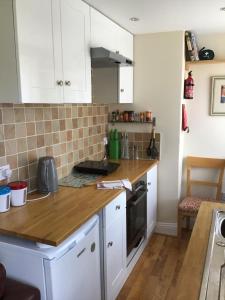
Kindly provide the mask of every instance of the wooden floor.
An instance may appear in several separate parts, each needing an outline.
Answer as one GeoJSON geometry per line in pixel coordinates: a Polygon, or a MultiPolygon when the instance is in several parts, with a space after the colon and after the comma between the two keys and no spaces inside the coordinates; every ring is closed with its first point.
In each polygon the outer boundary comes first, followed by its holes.
{"type": "Polygon", "coordinates": [[[174,300],[176,297],[176,283],[185,253],[190,235],[190,233],[185,233],[180,245],[177,244],[177,238],[173,237],[156,234],[153,235],[149,243],[129,277],[119,295],[117,300],[123,300],[127,299],[132,300],[174,300]]]}

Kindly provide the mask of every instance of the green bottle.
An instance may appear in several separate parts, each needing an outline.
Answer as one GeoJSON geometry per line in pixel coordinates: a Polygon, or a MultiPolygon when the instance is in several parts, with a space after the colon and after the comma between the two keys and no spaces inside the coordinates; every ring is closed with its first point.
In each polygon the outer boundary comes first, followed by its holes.
{"type": "Polygon", "coordinates": [[[117,129],[115,129],[110,131],[109,146],[109,153],[110,159],[113,159],[118,160],[119,158],[119,135],[117,129]]]}

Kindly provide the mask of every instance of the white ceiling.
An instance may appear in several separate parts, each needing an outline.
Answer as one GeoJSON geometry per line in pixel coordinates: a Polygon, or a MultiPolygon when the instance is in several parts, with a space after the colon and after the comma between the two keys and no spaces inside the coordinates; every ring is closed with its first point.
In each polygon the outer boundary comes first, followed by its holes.
{"type": "Polygon", "coordinates": [[[126,29],[135,34],[140,33],[160,32],[182,30],[191,30],[198,33],[225,32],[225,11],[221,11],[220,8],[225,6],[225,0],[84,0],[88,3],[119,24],[126,29]],[[140,22],[133,22],[129,21],[129,17],[136,17],[140,18],[140,22]]]}

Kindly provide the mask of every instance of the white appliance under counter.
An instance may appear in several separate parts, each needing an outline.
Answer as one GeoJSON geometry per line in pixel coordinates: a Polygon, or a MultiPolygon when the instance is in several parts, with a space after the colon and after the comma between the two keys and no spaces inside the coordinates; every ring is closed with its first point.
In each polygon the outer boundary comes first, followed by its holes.
{"type": "Polygon", "coordinates": [[[99,217],[95,215],[68,238],[57,247],[37,243],[12,237],[0,236],[0,262],[4,264],[7,272],[7,276],[35,286],[40,289],[42,300],[73,300],[77,299],[82,300],[97,300],[101,299],[100,262],[99,237],[99,217]]]}

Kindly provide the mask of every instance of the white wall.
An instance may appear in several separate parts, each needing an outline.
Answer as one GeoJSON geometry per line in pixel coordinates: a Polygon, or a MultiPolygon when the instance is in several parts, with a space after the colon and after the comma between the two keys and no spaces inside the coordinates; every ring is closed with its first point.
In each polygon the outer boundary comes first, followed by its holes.
{"type": "MultiPolygon", "coordinates": [[[[220,75],[225,75],[225,63],[219,64],[209,64],[192,66],[191,70],[193,71],[193,77],[195,81],[194,94],[194,99],[185,101],[187,109],[190,130],[190,134],[184,134],[184,143],[183,156],[185,157],[188,155],[203,156],[225,158],[225,116],[209,116],[211,89],[211,76],[220,75]]],[[[218,34],[216,35],[198,35],[198,41],[200,46],[206,45],[207,47],[215,50],[215,53],[218,59],[225,59],[225,34],[218,34]]],[[[184,183],[186,179],[186,174],[183,174],[183,189],[184,187],[184,183]]],[[[225,178],[224,180],[223,190],[225,193],[225,178]]]]}
{"type": "MultiPolygon", "coordinates": [[[[181,104],[183,85],[183,78],[182,76],[184,68],[183,62],[184,44],[184,32],[169,32],[163,33],[136,35],[134,39],[134,105],[121,105],[116,107],[122,110],[127,109],[132,109],[138,112],[142,111],[151,110],[157,120],[157,130],[161,135],[161,159],[159,164],[158,191],[158,221],[171,223],[176,222],[176,209],[178,200],[180,196],[180,182],[181,162],[182,158],[179,151],[180,147],[181,127],[181,104]]],[[[139,124],[139,130],[150,130],[150,128],[143,127],[139,124]]],[[[112,109],[117,108],[112,105],[112,109]]]]}

